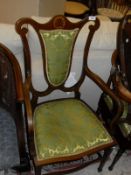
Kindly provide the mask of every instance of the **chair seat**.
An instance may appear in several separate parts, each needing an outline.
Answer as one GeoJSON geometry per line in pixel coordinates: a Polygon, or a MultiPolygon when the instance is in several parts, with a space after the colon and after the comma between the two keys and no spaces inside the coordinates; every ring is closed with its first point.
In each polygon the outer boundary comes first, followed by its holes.
{"type": "Polygon", "coordinates": [[[119,11],[118,11],[114,9],[102,8],[98,8],[98,14],[105,16],[107,16],[111,18],[112,19],[117,20],[119,20],[125,15],[119,11]]]}
{"type": "Polygon", "coordinates": [[[19,164],[20,163],[18,150],[17,137],[16,132],[16,128],[11,116],[10,115],[5,109],[1,108],[0,109],[0,169],[7,169],[19,164]]]}
{"type": "Polygon", "coordinates": [[[63,100],[51,101],[43,104],[37,107],[34,112],[34,118],[33,123],[34,121],[35,135],[35,145],[37,152],[37,160],[45,160],[53,158],[70,156],[77,155],[89,151],[93,148],[100,148],[104,145],[114,142],[99,120],[95,115],[82,101],[74,99],[65,99],[63,100]]]}
{"type": "Polygon", "coordinates": [[[85,11],[89,11],[89,8],[85,5],[81,3],[77,2],[72,2],[74,1],[70,2],[72,1],[68,1],[66,2],[65,3],[65,12],[70,14],[74,14],[78,15],[87,12],[85,11]]]}

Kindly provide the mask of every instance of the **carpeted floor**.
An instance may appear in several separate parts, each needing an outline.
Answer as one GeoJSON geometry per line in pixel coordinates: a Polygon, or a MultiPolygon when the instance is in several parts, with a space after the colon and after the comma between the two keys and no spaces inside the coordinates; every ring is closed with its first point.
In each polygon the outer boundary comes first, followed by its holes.
{"type": "Polygon", "coordinates": [[[108,170],[108,166],[109,166],[112,160],[112,158],[114,154],[114,152],[112,155],[110,159],[110,161],[109,159],[103,169],[103,171],[99,173],[97,170],[99,164],[97,163],[89,166],[85,168],[78,172],[73,173],[70,175],[131,175],[131,152],[125,152],[127,153],[123,154],[122,158],[121,158],[112,171],[110,171],[108,170]]]}
{"type": "MultiPolygon", "coordinates": [[[[123,155],[112,171],[110,171],[108,170],[108,166],[109,166],[112,160],[112,158],[113,158],[117,148],[116,147],[111,155],[110,159],[109,159],[104,167],[103,171],[99,173],[97,170],[99,163],[96,163],[88,166],[81,170],[76,172],[70,173],[70,175],[131,175],[131,152],[129,151],[123,154],[123,155]]],[[[16,173],[12,170],[10,170],[6,172],[2,171],[0,171],[0,175],[16,175],[16,173]]],[[[28,173],[23,173],[20,175],[34,175],[34,173],[32,172],[28,173]]],[[[46,169],[47,168],[43,169],[45,171],[46,169]]]]}

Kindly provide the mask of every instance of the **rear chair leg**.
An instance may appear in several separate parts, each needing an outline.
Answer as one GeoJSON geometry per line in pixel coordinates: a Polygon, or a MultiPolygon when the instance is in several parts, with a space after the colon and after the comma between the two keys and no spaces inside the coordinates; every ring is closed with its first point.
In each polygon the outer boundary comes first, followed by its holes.
{"type": "Polygon", "coordinates": [[[111,148],[104,150],[104,153],[99,166],[98,168],[98,172],[101,172],[105,164],[105,163],[109,157],[112,151],[112,148],[111,148]]]}
{"type": "Polygon", "coordinates": [[[125,151],[125,149],[122,149],[120,148],[117,153],[113,160],[112,164],[109,166],[109,170],[112,170],[117,161],[119,160],[122,155],[125,151]]]}

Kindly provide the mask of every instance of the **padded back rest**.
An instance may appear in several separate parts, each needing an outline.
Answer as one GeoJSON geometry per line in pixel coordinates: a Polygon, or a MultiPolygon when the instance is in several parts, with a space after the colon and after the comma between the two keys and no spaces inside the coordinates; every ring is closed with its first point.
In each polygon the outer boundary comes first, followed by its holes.
{"type": "Polygon", "coordinates": [[[117,45],[119,53],[120,61],[120,68],[123,73],[124,75],[125,73],[124,77],[125,75],[127,80],[129,90],[131,90],[131,15],[127,15],[121,22],[119,26],[118,33],[118,40],[117,38],[118,44],[117,42],[118,46],[117,45]]]}
{"type": "Polygon", "coordinates": [[[40,33],[44,44],[45,56],[45,63],[46,67],[45,70],[46,77],[50,85],[57,86],[62,85],[63,83],[67,78],[69,70],[71,63],[71,55],[73,47],[73,44],[75,40],[78,30],[76,29],[77,30],[73,30],[75,29],[68,31],[69,30],[58,29],[54,30],[50,30],[52,31],[44,30],[40,30],[40,33]]]}
{"type": "Polygon", "coordinates": [[[85,72],[87,63],[87,59],[91,41],[95,31],[99,28],[99,19],[90,22],[87,18],[79,22],[75,23],[70,22],[67,18],[61,15],[56,16],[48,22],[44,24],[37,22],[32,19],[27,18],[23,18],[17,21],[16,26],[16,30],[21,36],[24,48],[25,60],[25,66],[26,82],[29,81],[29,86],[32,93],[32,101],[36,103],[39,97],[50,94],[53,91],[57,89],[66,92],[75,92],[75,95],[78,96],[80,95],[79,91],[80,87],[83,82],[85,78],[85,72]],[[43,71],[44,77],[47,83],[47,88],[43,91],[39,91],[33,86],[32,79],[32,74],[36,73],[32,71],[32,65],[31,67],[32,62],[31,51],[29,45],[28,39],[29,25],[34,29],[38,37],[40,43],[42,55],[42,59],[43,71]],[[70,72],[73,60],[72,59],[74,46],[78,35],[80,31],[86,23],[90,23],[89,32],[88,36],[86,40],[85,45],[83,56],[83,63],[82,68],[81,75],[79,79],[75,84],[70,87],[66,87],[66,80],[68,79],[70,72]]]}
{"type": "Polygon", "coordinates": [[[96,15],[96,0],[66,0],[65,5],[65,15],[73,17],[77,17],[82,19],[89,15],[96,15]]]}

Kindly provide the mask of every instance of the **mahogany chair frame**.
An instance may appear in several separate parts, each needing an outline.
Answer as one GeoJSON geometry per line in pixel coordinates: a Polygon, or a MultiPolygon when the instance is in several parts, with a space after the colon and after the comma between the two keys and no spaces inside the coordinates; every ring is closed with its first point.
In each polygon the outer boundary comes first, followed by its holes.
{"type": "MultiPolygon", "coordinates": [[[[33,117],[33,112],[35,109],[35,107],[39,105],[38,100],[39,97],[45,96],[49,94],[57,89],[61,90],[65,92],[74,92],[74,99],[80,99],[81,95],[80,88],[86,76],[96,83],[102,90],[108,94],[114,99],[116,106],[117,111],[115,116],[115,120],[111,123],[111,127],[113,130],[114,123],[119,117],[122,111],[122,106],[120,101],[118,97],[114,94],[103,80],[99,76],[92,72],[88,66],[88,62],[87,60],[90,46],[92,38],[94,33],[98,28],[100,24],[98,19],[92,21],[94,24],[93,26],[92,22],[89,26],[89,34],[87,38],[84,50],[83,61],[83,69],[80,77],[77,83],[70,87],[65,87],[65,80],[61,85],[54,86],[50,83],[47,77],[45,63],[45,48],[41,37],[39,31],[43,30],[65,29],[66,30],[79,29],[79,32],[84,25],[90,21],[88,18],[86,18],[80,22],[74,23],[70,22],[64,15],[58,15],[54,17],[47,23],[39,23],[29,18],[25,18],[19,19],[16,23],[16,30],[22,39],[24,55],[25,67],[25,75],[24,92],[24,96],[26,112],[28,140],[29,149],[31,158],[33,160],[36,174],[41,174],[41,169],[43,165],[62,162],[69,162],[75,160],[81,159],[85,155],[91,155],[100,151],[104,149],[105,153],[102,159],[98,170],[101,171],[104,164],[107,158],[110,153],[111,147],[116,144],[115,140],[104,148],[102,147],[85,152],[87,153],[82,153],[78,155],[66,157],[54,158],[47,160],[42,161],[37,159],[36,154],[34,142],[34,138],[33,117]],[[28,41],[28,25],[32,26],[37,34],[41,45],[42,53],[44,64],[44,75],[48,85],[47,89],[44,91],[39,91],[34,88],[32,81],[31,58],[31,53],[28,41]],[[31,94],[31,99],[30,97],[31,94]]],[[[71,169],[72,168],[66,169],[60,170],[53,173],[59,174],[63,174],[61,173],[71,171],[75,168],[71,169]]],[[[79,167],[74,167],[77,168],[79,167]]]]}

